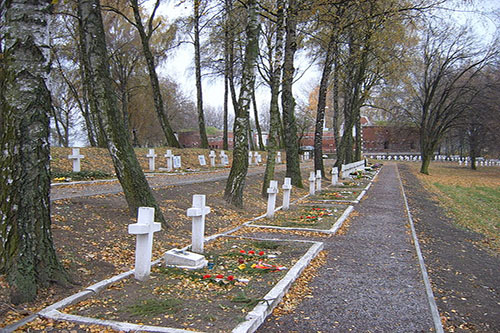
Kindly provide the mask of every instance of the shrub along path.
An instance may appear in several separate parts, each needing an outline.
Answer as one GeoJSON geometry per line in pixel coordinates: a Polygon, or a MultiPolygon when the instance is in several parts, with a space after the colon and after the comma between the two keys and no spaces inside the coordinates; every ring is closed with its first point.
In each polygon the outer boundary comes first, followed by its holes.
{"type": "Polygon", "coordinates": [[[279,317],[274,315],[268,318],[258,331],[263,332],[345,332],[349,331],[362,332],[406,332],[429,331],[434,329],[433,320],[409,226],[396,165],[390,164],[383,167],[365,199],[357,206],[346,233],[324,240],[327,253],[326,263],[318,269],[317,276],[308,284],[312,291],[310,296],[305,298],[294,311],[279,317]]]}

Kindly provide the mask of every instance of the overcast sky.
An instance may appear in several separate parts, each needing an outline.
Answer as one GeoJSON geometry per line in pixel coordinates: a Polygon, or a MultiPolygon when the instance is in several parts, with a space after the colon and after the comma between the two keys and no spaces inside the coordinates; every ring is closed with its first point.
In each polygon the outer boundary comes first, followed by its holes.
{"type": "MultiPolygon", "coordinates": [[[[453,11],[448,10],[443,12],[443,16],[453,18],[462,24],[467,24],[473,26],[477,34],[482,36],[482,41],[490,41],[494,32],[497,28],[492,14],[495,10],[500,16],[500,0],[477,0],[477,5],[483,12],[483,14],[472,13],[470,7],[458,6],[451,1],[446,7],[453,8],[453,11]]],[[[185,95],[195,100],[196,92],[193,68],[194,58],[194,45],[185,43],[172,54],[168,58],[160,67],[159,74],[163,76],[168,76],[180,85],[185,95]]],[[[304,55],[299,53],[297,56],[296,66],[299,72],[305,72],[303,76],[294,86],[294,95],[300,101],[306,102],[308,97],[309,92],[319,81],[320,72],[316,66],[310,67],[308,60],[304,55]]],[[[219,79],[207,78],[203,80],[203,94],[204,104],[222,108],[223,102],[223,82],[222,78],[219,79]]],[[[159,9],[159,14],[168,17],[171,21],[180,16],[186,16],[191,15],[191,1],[184,1],[184,4],[180,6],[174,5],[180,1],[173,0],[163,2],[159,9]]],[[[269,99],[269,93],[267,88],[257,91],[258,105],[266,104],[269,99]]],[[[458,2],[463,3],[463,0],[457,0],[458,2]]],[[[496,24],[499,24],[497,15],[496,24]]]]}

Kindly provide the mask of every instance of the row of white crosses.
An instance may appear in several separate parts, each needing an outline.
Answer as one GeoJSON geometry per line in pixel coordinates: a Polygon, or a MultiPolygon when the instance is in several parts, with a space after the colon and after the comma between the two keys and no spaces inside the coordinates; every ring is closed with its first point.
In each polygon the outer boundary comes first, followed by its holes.
{"type": "MultiPolygon", "coordinates": [[[[134,276],[137,280],[144,281],[148,279],[150,275],[152,253],[153,235],[156,232],[161,230],[161,224],[154,221],[154,208],[148,207],[139,207],[137,222],[128,226],[128,233],[136,235],[136,246],[134,276]]],[[[169,254],[188,260],[193,257],[197,261],[204,256],[201,255],[204,251],[205,216],[211,212],[210,207],[206,206],[206,195],[193,195],[193,206],[187,210],[187,216],[192,217],[192,241],[191,250],[197,253],[188,253],[176,249],[166,252],[169,254]]],[[[269,193],[268,201],[267,218],[273,218],[275,210],[276,198],[278,191],[278,182],[272,180],[267,191],[269,193]]],[[[283,187],[283,210],[289,209],[292,186],[291,183],[291,178],[285,177],[283,187]]]]}
{"type": "Polygon", "coordinates": [[[322,189],[322,175],[321,170],[317,170],[316,172],[312,171],[310,172],[309,181],[309,194],[313,196],[316,192],[316,191],[320,192],[322,189]]]}
{"type": "Polygon", "coordinates": [[[248,161],[249,165],[254,165],[252,164],[259,165],[262,161],[262,157],[259,152],[256,151],[252,153],[250,150],[248,153],[248,161]]]}
{"type": "MultiPolygon", "coordinates": [[[[128,226],[128,233],[136,235],[136,246],[134,276],[137,280],[144,281],[148,279],[150,275],[152,253],[153,233],[161,230],[161,224],[154,222],[154,215],[155,209],[150,207],[139,207],[138,212],[137,223],[128,226]]],[[[187,210],[187,216],[192,217],[192,251],[199,253],[203,253],[204,249],[205,216],[210,213],[210,207],[205,206],[206,199],[205,195],[193,195],[193,206],[187,210]]]]}
{"type": "MultiPolygon", "coordinates": [[[[167,171],[171,171],[176,168],[181,168],[181,156],[177,156],[173,154],[171,150],[167,150],[164,156],[165,156],[167,163],[167,171]]],[[[154,172],[155,168],[155,162],[157,155],[154,149],[149,149],[149,153],[145,156],[149,158],[149,170],[154,172]]],[[[213,150],[209,152],[210,163],[211,167],[215,167],[216,163],[216,154],[213,150]]],[[[228,157],[224,151],[221,151],[220,156],[222,166],[223,165],[228,165],[229,161],[228,157]]],[[[201,166],[206,166],[206,160],[204,155],[198,155],[198,159],[201,166]]]]}
{"type": "MultiPolygon", "coordinates": [[[[269,218],[273,218],[274,216],[277,195],[279,191],[278,188],[278,182],[271,179],[269,187],[267,190],[268,196],[267,208],[266,217],[269,218]]],[[[282,185],[283,193],[283,199],[282,210],[288,210],[290,206],[290,200],[292,187],[291,182],[291,178],[285,176],[284,180],[284,184],[282,185]]]]}

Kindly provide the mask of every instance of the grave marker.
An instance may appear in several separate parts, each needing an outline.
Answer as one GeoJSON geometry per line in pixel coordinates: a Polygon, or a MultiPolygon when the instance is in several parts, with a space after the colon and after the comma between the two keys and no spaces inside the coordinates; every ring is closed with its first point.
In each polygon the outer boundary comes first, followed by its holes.
{"type": "Polygon", "coordinates": [[[321,185],[322,177],[321,170],[316,170],[316,191],[321,192],[322,188],[321,190],[321,185]]]}
{"type": "Polygon", "coordinates": [[[310,172],[309,183],[309,193],[310,195],[314,195],[315,193],[315,179],[316,181],[315,172],[313,171],[310,172]]]}
{"type": "Polygon", "coordinates": [[[332,179],[331,183],[333,186],[337,185],[338,179],[338,169],[337,167],[333,167],[332,170],[332,179]]]}
{"type": "Polygon", "coordinates": [[[259,165],[259,160],[258,158],[259,154],[258,152],[254,152],[254,159],[255,165],[259,165]]]}
{"type": "Polygon", "coordinates": [[[248,153],[248,164],[251,165],[252,165],[252,153],[250,150],[248,153]]]}
{"type": "Polygon", "coordinates": [[[174,156],[173,159],[173,165],[174,169],[182,168],[181,167],[181,156],[174,156]]]}
{"type": "Polygon", "coordinates": [[[199,159],[200,166],[206,166],[206,160],[204,155],[198,155],[198,161],[199,159]]]}
{"type": "Polygon", "coordinates": [[[155,169],[155,159],[157,156],[157,154],[155,154],[155,150],[153,149],[149,149],[149,153],[145,156],[149,158],[149,169],[150,171],[154,171],[155,169]]]}
{"type": "Polygon", "coordinates": [[[79,172],[81,171],[80,166],[80,160],[84,158],[84,157],[85,156],[80,154],[80,149],[78,148],[73,148],[72,151],[72,155],[68,155],[68,159],[72,160],[73,172],[79,172]]]}
{"type": "Polygon", "coordinates": [[[215,151],[211,150],[213,151],[210,151],[209,155],[211,167],[215,167],[215,163],[216,155],[215,151]]]}
{"type": "Polygon", "coordinates": [[[205,215],[210,214],[210,207],[205,206],[205,202],[206,198],[205,195],[193,195],[193,206],[187,210],[187,216],[192,218],[192,252],[203,253],[204,249],[204,241],[205,219],[205,215]]]}
{"type": "Polygon", "coordinates": [[[171,150],[167,150],[165,156],[167,160],[167,171],[172,171],[173,169],[173,155],[171,150]]]}
{"type": "Polygon", "coordinates": [[[271,179],[269,187],[267,190],[268,195],[267,212],[266,217],[271,219],[274,215],[276,199],[278,191],[278,185],[277,181],[271,179]]]}
{"type": "Polygon", "coordinates": [[[276,159],[276,163],[279,164],[281,163],[281,152],[278,151],[277,154],[276,159]]]}
{"type": "Polygon", "coordinates": [[[283,193],[283,210],[289,210],[291,191],[292,187],[291,182],[291,178],[289,177],[285,177],[284,180],[284,184],[282,185],[283,193]]]}
{"type": "Polygon", "coordinates": [[[153,233],[161,230],[161,224],[154,222],[154,208],[148,207],[138,207],[138,214],[137,223],[135,224],[128,225],[128,233],[137,235],[136,240],[135,266],[134,275],[137,280],[144,281],[148,279],[150,274],[151,260],[152,255],[153,233]]]}

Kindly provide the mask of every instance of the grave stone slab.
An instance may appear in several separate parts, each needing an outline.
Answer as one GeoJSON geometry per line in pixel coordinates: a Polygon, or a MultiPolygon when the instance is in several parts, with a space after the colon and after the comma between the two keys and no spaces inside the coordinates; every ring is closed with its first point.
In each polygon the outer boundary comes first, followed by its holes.
{"type": "Polygon", "coordinates": [[[181,268],[196,269],[200,269],[206,266],[208,262],[203,255],[196,253],[191,252],[182,250],[177,248],[175,248],[168,251],[164,254],[164,261],[167,266],[175,266],[181,268]]]}
{"type": "Polygon", "coordinates": [[[176,155],[176,156],[173,157],[173,165],[174,169],[182,168],[181,167],[181,156],[176,155]]]}
{"type": "Polygon", "coordinates": [[[207,165],[205,157],[205,155],[198,155],[198,159],[200,164],[200,166],[205,166],[207,165]]]}

